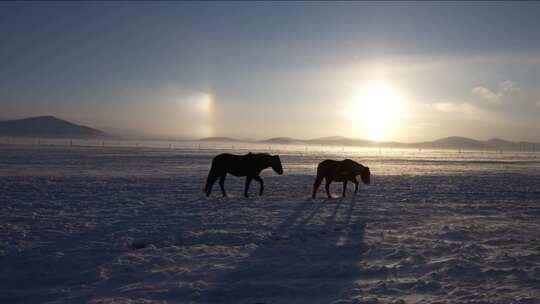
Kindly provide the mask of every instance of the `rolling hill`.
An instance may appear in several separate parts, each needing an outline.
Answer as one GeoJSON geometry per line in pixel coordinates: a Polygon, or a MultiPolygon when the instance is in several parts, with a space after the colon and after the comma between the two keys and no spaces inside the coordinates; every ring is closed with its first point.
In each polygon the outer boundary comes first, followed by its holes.
{"type": "MultiPolygon", "coordinates": [[[[249,141],[254,143],[277,144],[316,145],[333,146],[347,146],[370,147],[395,148],[436,149],[475,150],[496,150],[535,151],[540,149],[540,144],[531,142],[514,142],[496,138],[491,139],[484,141],[465,137],[455,136],[447,137],[431,141],[410,143],[392,142],[381,142],[362,139],[357,139],[340,136],[331,136],[312,139],[299,139],[287,137],[277,137],[259,141],[249,141]]],[[[239,141],[241,140],[231,138],[219,137],[220,141],[239,141]]],[[[204,138],[200,140],[206,141],[204,138]]]]}
{"type": "Polygon", "coordinates": [[[82,125],[78,125],[52,116],[40,116],[21,119],[0,121],[0,136],[27,137],[69,138],[98,138],[100,139],[111,138],[112,136],[102,131],[82,125]]]}

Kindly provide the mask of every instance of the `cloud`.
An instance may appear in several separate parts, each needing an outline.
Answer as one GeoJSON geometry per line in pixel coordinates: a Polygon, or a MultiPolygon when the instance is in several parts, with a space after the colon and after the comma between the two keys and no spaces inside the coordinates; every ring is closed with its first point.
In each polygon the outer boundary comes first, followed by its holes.
{"type": "Polygon", "coordinates": [[[540,106],[540,100],[539,101],[538,100],[536,104],[539,108],[540,106]]]}
{"type": "Polygon", "coordinates": [[[495,91],[490,89],[483,86],[474,87],[472,90],[472,93],[482,98],[483,99],[493,103],[500,103],[504,97],[521,93],[521,88],[515,82],[508,80],[501,82],[498,86],[498,90],[495,91]]]}
{"type": "Polygon", "coordinates": [[[443,102],[438,102],[440,103],[435,103],[431,105],[437,110],[442,112],[451,113],[473,114],[477,112],[477,109],[472,105],[468,103],[463,103],[443,102]]]}
{"type": "Polygon", "coordinates": [[[476,95],[486,100],[491,102],[498,103],[502,95],[501,93],[497,93],[492,91],[489,89],[482,86],[479,86],[472,89],[472,92],[476,95]]]}
{"type": "Polygon", "coordinates": [[[515,82],[508,80],[505,81],[500,83],[499,86],[501,92],[505,94],[519,93],[521,92],[521,88],[517,86],[517,85],[515,82]]]}

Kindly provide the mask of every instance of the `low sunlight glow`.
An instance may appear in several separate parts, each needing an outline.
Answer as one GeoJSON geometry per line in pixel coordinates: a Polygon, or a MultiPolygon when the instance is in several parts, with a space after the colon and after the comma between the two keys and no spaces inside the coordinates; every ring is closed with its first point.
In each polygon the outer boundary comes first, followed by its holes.
{"type": "Polygon", "coordinates": [[[196,128],[200,131],[198,133],[202,136],[209,137],[207,136],[212,136],[213,132],[212,131],[212,125],[213,103],[213,96],[207,93],[203,93],[195,98],[196,106],[198,112],[196,115],[199,117],[196,128]]]}
{"type": "Polygon", "coordinates": [[[205,114],[209,115],[212,113],[213,109],[213,98],[211,94],[204,93],[197,100],[197,105],[200,111],[205,114]]]}
{"type": "Polygon", "coordinates": [[[178,121],[183,123],[180,125],[182,126],[189,122],[189,127],[194,135],[200,137],[208,137],[213,135],[213,124],[212,126],[214,110],[214,97],[212,94],[203,92],[197,92],[186,98],[183,97],[179,98],[181,107],[181,111],[178,121]]]}
{"type": "Polygon", "coordinates": [[[376,83],[365,86],[355,98],[353,98],[352,105],[353,124],[357,127],[359,135],[366,137],[367,139],[380,141],[387,140],[395,134],[399,127],[399,123],[405,115],[406,106],[403,97],[398,94],[389,86],[385,84],[376,83]]]}

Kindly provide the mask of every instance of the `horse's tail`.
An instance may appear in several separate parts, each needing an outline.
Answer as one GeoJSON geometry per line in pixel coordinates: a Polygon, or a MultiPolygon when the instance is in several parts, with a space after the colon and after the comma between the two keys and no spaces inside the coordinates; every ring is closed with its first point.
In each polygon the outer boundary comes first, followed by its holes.
{"type": "Polygon", "coordinates": [[[217,173],[216,159],[214,158],[207,178],[205,186],[204,191],[207,195],[209,194],[213,184],[214,183],[216,179],[217,173]]]}
{"type": "Polygon", "coordinates": [[[329,162],[331,161],[327,160],[323,160],[325,161],[320,162],[317,167],[317,176],[320,175],[325,175],[328,170],[330,165],[329,162]]]}
{"type": "Polygon", "coordinates": [[[320,163],[319,163],[317,167],[316,178],[313,185],[311,189],[312,193],[312,198],[314,198],[316,197],[316,193],[322,181],[325,176],[325,168],[327,167],[327,163],[328,162],[324,161],[320,163]]]}

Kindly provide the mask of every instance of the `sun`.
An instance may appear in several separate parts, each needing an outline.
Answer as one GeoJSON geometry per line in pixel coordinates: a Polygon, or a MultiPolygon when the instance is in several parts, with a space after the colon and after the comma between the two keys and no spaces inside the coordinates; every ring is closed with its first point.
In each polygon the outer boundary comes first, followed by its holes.
{"type": "Polygon", "coordinates": [[[388,85],[381,83],[376,83],[364,86],[357,95],[353,98],[352,105],[352,114],[356,127],[361,134],[368,139],[377,141],[386,140],[399,131],[400,123],[405,113],[405,103],[403,97],[388,85]]]}

